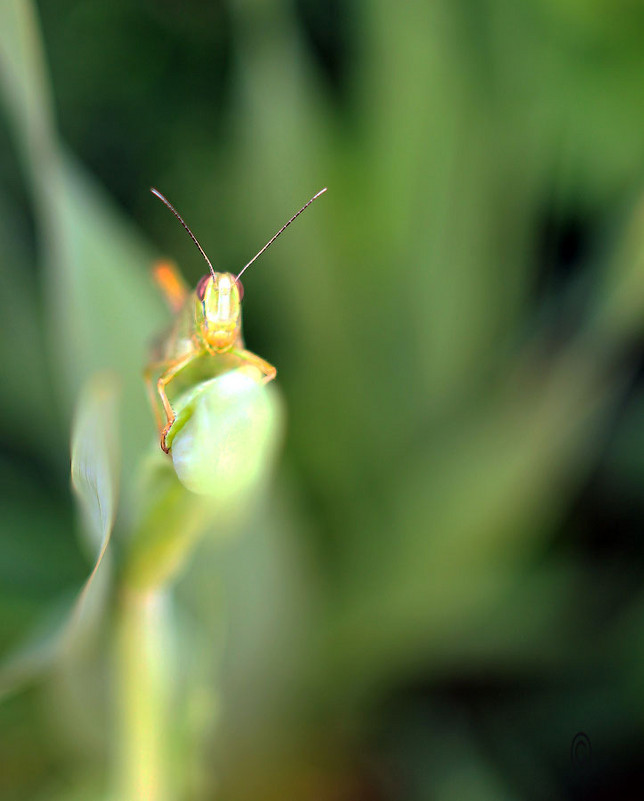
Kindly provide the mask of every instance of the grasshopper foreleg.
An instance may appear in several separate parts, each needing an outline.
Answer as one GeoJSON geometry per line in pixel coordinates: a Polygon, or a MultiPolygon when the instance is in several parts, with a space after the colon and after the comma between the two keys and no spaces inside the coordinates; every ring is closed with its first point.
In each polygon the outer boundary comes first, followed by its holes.
{"type": "Polygon", "coordinates": [[[232,352],[242,360],[243,365],[250,365],[258,369],[264,377],[262,383],[268,383],[276,377],[277,371],[275,367],[265,360],[250,351],[243,349],[236,349],[232,352]]]}
{"type": "Polygon", "coordinates": [[[199,354],[195,351],[191,351],[175,360],[150,365],[145,371],[144,375],[155,414],[160,435],[161,447],[165,453],[169,453],[166,443],[166,436],[176,417],[166,393],[166,388],[173,378],[199,354]],[[161,401],[166,418],[165,426],[160,415],[152,380],[152,373],[162,370],[162,372],[156,383],[156,392],[161,401]]]}

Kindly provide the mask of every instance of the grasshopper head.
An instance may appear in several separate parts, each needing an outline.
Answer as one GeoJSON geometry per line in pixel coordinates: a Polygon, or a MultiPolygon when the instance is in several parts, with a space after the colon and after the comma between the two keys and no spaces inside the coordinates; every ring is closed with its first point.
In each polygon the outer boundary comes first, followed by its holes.
{"type": "Polygon", "coordinates": [[[198,283],[195,295],[195,316],[197,328],[201,337],[208,346],[217,351],[224,351],[233,347],[239,335],[241,324],[241,285],[231,273],[214,273],[214,275],[206,275],[198,283]]]}

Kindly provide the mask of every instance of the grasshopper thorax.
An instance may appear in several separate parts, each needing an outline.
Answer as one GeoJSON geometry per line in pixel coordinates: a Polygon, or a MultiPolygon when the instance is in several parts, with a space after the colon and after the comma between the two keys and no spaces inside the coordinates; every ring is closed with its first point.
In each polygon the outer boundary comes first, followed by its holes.
{"type": "Polygon", "coordinates": [[[231,273],[215,273],[204,276],[199,282],[195,292],[195,326],[199,336],[210,351],[222,352],[231,349],[239,338],[241,326],[241,285],[231,273]]]}

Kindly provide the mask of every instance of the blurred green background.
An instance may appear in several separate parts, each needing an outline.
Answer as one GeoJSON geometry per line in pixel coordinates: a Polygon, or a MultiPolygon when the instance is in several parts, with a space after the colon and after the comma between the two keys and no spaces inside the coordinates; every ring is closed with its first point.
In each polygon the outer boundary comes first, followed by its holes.
{"type": "Polygon", "coordinates": [[[244,319],[247,347],[275,364],[288,421],[284,447],[267,498],[234,532],[216,524],[165,599],[173,648],[160,652],[171,678],[168,764],[172,790],[139,797],[157,801],[298,799],[302,801],[638,798],[644,789],[644,391],[642,348],[644,306],[644,4],[635,0],[440,0],[400,3],[377,0],[112,0],[0,0],[0,462],[3,496],[0,533],[0,796],[4,801],[118,798],[110,792],[119,736],[115,722],[114,633],[121,562],[137,501],[136,475],[159,448],[141,377],[149,342],[170,319],[148,274],[154,257],[172,256],[193,284],[205,271],[195,247],[147,189],[157,185],[180,210],[218,269],[236,271],[320,187],[330,189],[245,276],[244,319]],[[119,388],[120,506],[96,624],[73,648],[53,650],[50,642],[93,561],[68,489],[70,422],[81,388],[97,370],[109,370],[119,388]],[[591,742],[592,755],[574,748],[579,731],[591,742]]]}

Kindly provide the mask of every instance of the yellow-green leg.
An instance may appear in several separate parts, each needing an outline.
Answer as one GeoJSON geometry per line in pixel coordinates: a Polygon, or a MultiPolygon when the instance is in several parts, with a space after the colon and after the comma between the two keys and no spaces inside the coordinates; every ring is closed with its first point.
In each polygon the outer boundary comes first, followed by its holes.
{"type": "Polygon", "coordinates": [[[257,368],[264,376],[262,383],[267,384],[277,376],[277,370],[273,365],[250,351],[243,349],[237,349],[233,351],[234,355],[238,356],[245,364],[249,364],[257,368]]]}
{"type": "Polygon", "coordinates": [[[160,434],[161,447],[165,453],[169,453],[166,443],[167,434],[176,417],[166,393],[166,388],[172,379],[198,355],[196,351],[191,351],[178,359],[149,366],[144,373],[149,393],[154,409],[160,434]],[[158,409],[157,401],[152,384],[151,374],[158,369],[164,370],[156,383],[156,390],[163,406],[166,417],[166,424],[164,425],[158,409]]]}

